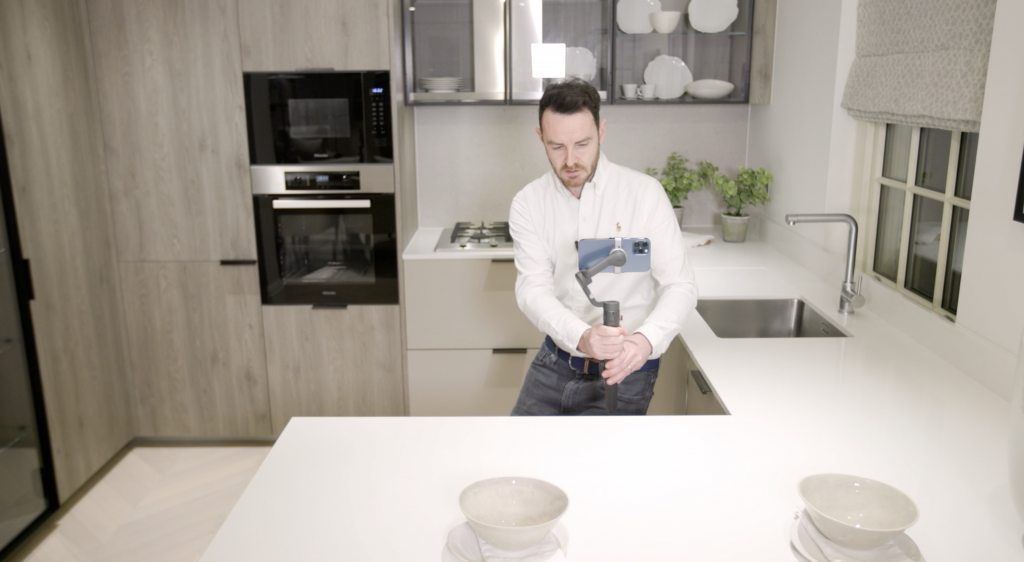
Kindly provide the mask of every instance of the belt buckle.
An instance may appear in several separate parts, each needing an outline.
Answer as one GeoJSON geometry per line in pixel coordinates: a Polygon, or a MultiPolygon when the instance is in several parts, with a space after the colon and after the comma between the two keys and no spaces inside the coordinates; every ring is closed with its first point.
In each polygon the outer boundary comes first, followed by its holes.
{"type": "Polygon", "coordinates": [[[585,358],[584,361],[583,370],[582,370],[584,374],[589,374],[589,362],[590,364],[589,358],[585,358]]]}

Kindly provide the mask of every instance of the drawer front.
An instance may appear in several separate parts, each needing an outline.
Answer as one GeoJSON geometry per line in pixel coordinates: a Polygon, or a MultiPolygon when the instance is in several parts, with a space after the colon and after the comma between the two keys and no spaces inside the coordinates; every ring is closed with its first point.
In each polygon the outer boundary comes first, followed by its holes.
{"type": "Polygon", "coordinates": [[[491,350],[409,350],[408,356],[409,407],[411,416],[508,416],[515,404],[526,372],[539,349],[530,348],[521,353],[495,353],[491,350]]]}
{"type": "Polygon", "coordinates": [[[535,328],[517,306],[514,290],[516,274],[514,263],[485,259],[473,260],[410,260],[405,262],[406,319],[409,349],[480,349],[538,347],[545,335],[535,328]]]}

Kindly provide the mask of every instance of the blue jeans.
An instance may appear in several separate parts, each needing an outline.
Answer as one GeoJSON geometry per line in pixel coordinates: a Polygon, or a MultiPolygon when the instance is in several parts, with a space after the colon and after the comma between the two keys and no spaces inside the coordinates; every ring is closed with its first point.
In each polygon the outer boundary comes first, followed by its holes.
{"type": "MultiPolygon", "coordinates": [[[[580,373],[558,358],[553,349],[544,345],[534,359],[527,373],[516,404],[511,415],[605,415],[605,381],[600,375],[580,373]]],[[[619,385],[616,415],[645,415],[652,397],[658,369],[646,371],[636,371],[627,376],[619,385]]]]}

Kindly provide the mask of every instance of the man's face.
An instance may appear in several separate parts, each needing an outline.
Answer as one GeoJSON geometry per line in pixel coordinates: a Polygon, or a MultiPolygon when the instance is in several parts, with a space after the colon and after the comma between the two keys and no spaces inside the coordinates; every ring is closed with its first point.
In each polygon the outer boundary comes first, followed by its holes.
{"type": "Polygon", "coordinates": [[[567,188],[579,188],[592,178],[599,158],[601,141],[605,132],[605,120],[601,121],[599,127],[594,121],[592,114],[586,109],[570,115],[557,113],[547,109],[541,118],[541,127],[536,129],[538,136],[544,145],[549,160],[555,173],[567,188]]]}

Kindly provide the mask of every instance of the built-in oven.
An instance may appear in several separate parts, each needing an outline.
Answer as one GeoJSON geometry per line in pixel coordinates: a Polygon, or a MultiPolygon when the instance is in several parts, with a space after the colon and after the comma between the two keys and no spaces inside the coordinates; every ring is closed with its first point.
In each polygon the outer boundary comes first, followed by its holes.
{"type": "Polygon", "coordinates": [[[395,304],[399,303],[398,264],[393,169],[390,165],[356,165],[323,164],[314,166],[252,166],[253,193],[263,304],[305,304],[339,306],[354,304],[395,304]]]}
{"type": "Polygon", "coordinates": [[[389,71],[346,72],[326,71],[302,72],[252,72],[243,74],[250,161],[254,165],[345,163],[393,163],[393,155],[389,71]]]}

